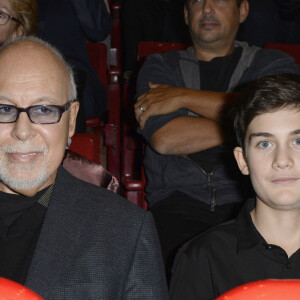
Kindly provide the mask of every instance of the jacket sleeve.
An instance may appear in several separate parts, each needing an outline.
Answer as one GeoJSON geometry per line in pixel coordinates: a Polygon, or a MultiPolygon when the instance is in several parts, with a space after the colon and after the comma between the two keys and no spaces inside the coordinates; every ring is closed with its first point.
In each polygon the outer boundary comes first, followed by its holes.
{"type": "MultiPolygon", "coordinates": [[[[170,85],[176,87],[183,86],[178,68],[170,66],[170,64],[167,64],[165,58],[175,54],[176,52],[172,51],[165,54],[158,54],[150,55],[145,61],[142,67],[139,72],[137,80],[136,91],[137,96],[138,96],[148,91],[149,89],[148,83],[150,82],[160,84],[170,85]]],[[[151,138],[155,131],[156,131],[172,120],[178,117],[183,115],[187,115],[187,109],[181,109],[175,112],[165,115],[161,115],[149,118],[146,123],[144,129],[140,132],[149,144],[151,144],[151,138]]]]}
{"type": "Polygon", "coordinates": [[[87,37],[91,40],[95,42],[102,41],[110,34],[111,28],[111,17],[108,11],[104,0],[70,0],[75,10],[81,25],[81,27],[87,37]]]}
{"type": "Polygon", "coordinates": [[[161,254],[161,249],[154,222],[150,212],[146,212],[144,219],[140,227],[133,258],[126,285],[123,300],[136,300],[140,299],[147,300],[168,300],[168,294],[165,276],[164,266],[161,254]]]}
{"type": "Polygon", "coordinates": [[[170,287],[170,300],[180,300],[184,299],[195,300],[213,300],[216,296],[214,290],[212,278],[211,269],[208,258],[204,250],[200,249],[193,249],[190,252],[186,244],[178,251],[173,267],[173,272],[170,287]]]}

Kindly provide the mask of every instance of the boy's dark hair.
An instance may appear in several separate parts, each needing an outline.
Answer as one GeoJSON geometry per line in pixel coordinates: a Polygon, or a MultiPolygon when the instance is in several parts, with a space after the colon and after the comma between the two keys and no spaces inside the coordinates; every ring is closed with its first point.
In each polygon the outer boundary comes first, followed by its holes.
{"type": "Polygon", "coordinates": [[[234,108],[233,113],[234,129],[238,145],[244,149],[245,143],[245,137],[248,126],[255,117],[262,114],[272,112],[287,107],[300,109],[300,75],[292,74],[280,74],[276,75],[272,75],[261,78],[250,83],[242,90],[234,108]]]}
{"type": "MultiPolygon", "coordinates": [[[[185,3],[186,8],[189,8],[189,3],[193,0],[186,0],[185,3]]],[[[242,2],[243,1],[245,0],[236,0],[237,2],[238,7],[240,7],[240,6],[242,2]]]]}

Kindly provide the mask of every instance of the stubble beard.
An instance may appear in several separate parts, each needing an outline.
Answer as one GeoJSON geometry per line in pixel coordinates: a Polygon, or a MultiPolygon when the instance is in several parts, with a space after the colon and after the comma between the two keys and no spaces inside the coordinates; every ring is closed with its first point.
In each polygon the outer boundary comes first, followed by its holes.
{"type": "Polygon", "coordinates": [[[198,29],[193,35],[191,31],[192,36],[194,36],[193,40],[195,40],[196,44],[200,45],[204,48],[210,48],[212,44],[222,39],[222,34],[214,29],[209,30],[211,29],[204,30],[206,29],[201,28],[203,22],[212,22],[218,24],[219,26],[221,25],[219,21],[215,18],[211,17],[203,17],[198,23],[198,29]]]}
{"type": "Polygon", "coordinates": [[[48,149],[46,146],[41,146],[32,144],[28,141],[23,142],[18,142],[12,145],[6,145],[0,148],[0,180],[8,187],[12,190],[28,190],[36,188],[43,185],[50,177],[47,171],[46,160],[48,149]],[[17,152],[23,153],[30,152],[39,152],[42,156],[42,160],[38,159],[31,162],[13,162],[8,159],[8,154],[17,152]]]}

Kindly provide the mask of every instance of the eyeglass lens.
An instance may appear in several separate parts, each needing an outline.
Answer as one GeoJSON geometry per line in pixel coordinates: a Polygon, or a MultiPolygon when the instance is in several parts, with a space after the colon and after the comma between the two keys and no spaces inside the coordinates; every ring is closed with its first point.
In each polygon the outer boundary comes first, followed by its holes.
{"type": "Polygon", "coordinates": [[[6,13],[2,11],[0,11],[0,25],[4,25],[8,22],[9,18],[9,15],[6,13]]]}
{"type": "Polygon", "coordinates": [[[33,106],[26,109],[18,109],[17,107],[8,105],[0,105],[0,123],[11,123],[16,121],[18,117],[19,113],[19,111],[22,112],[22,111],[26,112],[29,117],[30,120],[34,123],[44,124],[55,123],[59,121],[61,116],[61,113],[59,107],[54,106],[50,105],[43,105],[33,106]]]}

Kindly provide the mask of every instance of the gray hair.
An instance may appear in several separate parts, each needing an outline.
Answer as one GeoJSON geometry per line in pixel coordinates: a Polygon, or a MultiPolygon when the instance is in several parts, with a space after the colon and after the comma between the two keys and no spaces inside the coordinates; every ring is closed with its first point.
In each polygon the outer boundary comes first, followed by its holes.
{"type": "Polygon", "coordinates": [[[76,86],[74,78],[74,73],[72,69],[64,59],[61,53],[54,47],[47,42],[39,38],[32,36],[23,36],[10,40],[3,44],[0,48],[0,53],[11,45],[13,44],[17,44],[23,41],[25,41],[32,42],[41,46],[45,48],[51,52],[62,64],[63,68],[64,67],[68,74],[68,97],[70,101],[72,100],[76,100],[77,98],[77,93],[76,86]]]}

